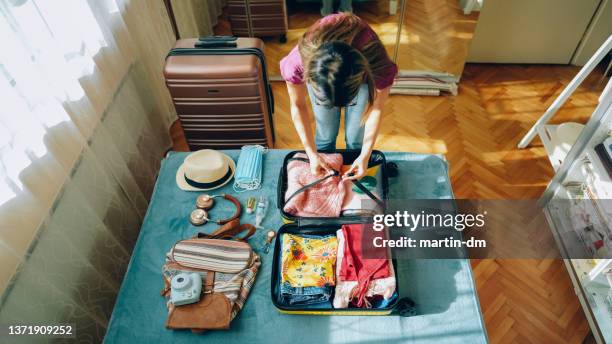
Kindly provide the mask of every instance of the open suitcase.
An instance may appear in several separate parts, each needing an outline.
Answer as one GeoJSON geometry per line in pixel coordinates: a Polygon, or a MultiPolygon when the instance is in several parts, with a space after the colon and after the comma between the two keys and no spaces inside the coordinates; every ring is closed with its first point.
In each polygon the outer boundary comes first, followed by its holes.
{"type": "MultiPolygon", "coordinates": [[[[333,235],[345,224],[363,224],[372,223],[372,218],[367,216],[316,217],[304,217],[294,216],[284,211],[285,201],[285,194],[287,190],[287,166],[296,154],[304,152],[293,151],[287,154],[283,163],[283,167],[280,172],[277,193],[277,204],[285,223],[277,232],[274,250],[271,283],[271,295],[272,301],[276,308],[283,313],[290,314],[335,315],[386,315],[396,312],[402,316],[409,316],[414,315],[414,304],[408,299],[400,299],[399,284],[396,282],[396,289],[397,297],[386,306],[379,308],[359,308],[353,307],[345,308],[296,306],[283,303],[280,297],[280,290],[282,267],[282,239],[284,234],[311,235],[333,235]]],[[[388,165],[382,152],[373,150],[369,164],[369,169],[378,165],[381,182],[380,196],[383,202],[386,202],[388,193],[388,165]]],[[[352,150],[339,150],[332,153],[341,153],[345,164],[351,164],[361,152],[352,150]]],[[[397,263],[395,259],[391,259],[390,263],[393,264],[393,269],[397,272],[397,263]]],[[[320,152],[324,154],[333,152],[320,152]]]]}
{"type": "Polygon", "coordinates": [[[237,149],[245,145],[258,144],[273,148],[274,140],[273,118],[274,102],[272,93],[268,80],[262,40],[255,38],[239,38],[228,36],[213,36],[197,39],[180,39],[168,54],[164,70],[164,75],[188,144],[191,150],[206,148],[221,149],[237,149]]]}

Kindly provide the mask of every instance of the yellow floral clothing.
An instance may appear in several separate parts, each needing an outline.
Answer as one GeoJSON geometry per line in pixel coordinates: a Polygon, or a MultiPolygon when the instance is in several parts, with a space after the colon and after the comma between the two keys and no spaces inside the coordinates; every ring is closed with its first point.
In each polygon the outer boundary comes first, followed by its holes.
{"type": "Polygon", "coordinates": [[[314,236],[304,235],[284,234],[282,241],[282,284],[287,283],[292,287],[322,287],[335,285],[335,266],[337,251],[337,239],[334,235],[324,236],[314,236]]]}

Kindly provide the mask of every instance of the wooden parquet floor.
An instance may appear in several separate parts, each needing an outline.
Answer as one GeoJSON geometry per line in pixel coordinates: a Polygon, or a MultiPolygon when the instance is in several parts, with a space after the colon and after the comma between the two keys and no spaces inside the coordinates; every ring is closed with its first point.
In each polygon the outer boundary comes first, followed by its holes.
{"type": "MultiPolygon", "coordinates": [[[[467,65],[460,84],[458,96],[429,97],[393,95],[388,100],[376,149],[429,153],[444,153],[448,159],[453,188],[457,198],[508,199],[527,199],[538,198],[553,174],[543,148],[537,141],[525,150],[518,150],[515,145],[579,69],[575,67],[534,65],[467,65]]],[[[591,333],[562,261],[553,260],[473,260],[472,264],[481,305],[491,343],[581,343],[591,333]]],[[[555,118],[555,122],[572,121],[585,122],[596,105],[603,84],[597,84],[598,76],[593,76],[580,88],[555,118]]],[[[288,97],[284,83],[276,82],[273,86],[276,102],[275,122],[278,148],[300,148],[300,143],[293,127],[288,109],[288,97]]],[[[178,122],[171,130],[175,150],[186,150],[186,145],[178,122]]]]}
{"type": "Polygon", "coordinates": [[[473,12],[469,15],[464,15],[459,2],[454,0],[411,0],[406,2],[405,16],[403,17],[397,63],[401,70],[445,72],[454,75],[461,75],[467,55],[469,46],[473,36],[480,12],[473,12]]]}

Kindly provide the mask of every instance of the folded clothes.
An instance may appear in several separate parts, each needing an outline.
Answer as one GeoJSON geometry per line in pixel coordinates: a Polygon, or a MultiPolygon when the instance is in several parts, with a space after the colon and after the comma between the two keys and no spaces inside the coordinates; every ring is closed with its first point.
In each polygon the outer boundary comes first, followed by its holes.
{"type": "MultiPolygon", "coordinates": [[[[350,304],[356,307],[374,308],[384,308],[391,303],[396,292],[396,279],[393,265],[388,258],[373,258],[365,259],[361,254],[363,225],[346,225],[341,229],[337,231],[338,249],[336,267],[336,274],[337,278],[333,303],[334,308],[347,308],[350,304]]],[[[386,252],[376,252],[375,257],[386,257],[386,252]]],[[[368,250],[368,254],[373,253],[368,250]]]]}
{"type": "MultiPolygon", "coordinates": [[[[296,192],[306,186],[319,180],[326,175],[320,176],[311,174],[309,162],[298,160],[290,160],[287,166],[287,189],[285,195],[286,203],[284,207],[284,211],[292,215],[306,217],[337,217],[341,215],[342,205],[345,195],[346,182],[342,182],[340,175],[329,177],[321,182],[308,187],[301,192],[296,194],[296,192]]],[[[336,171],[341,171],[343,160],[341,154],[318,154],[328,165],[332,169],[336,171]]],[[[293,158],[303,159],[307,159],[306,155],[302,153],[296,153],[293,158]]]]}
{"type": "Polygon", "coordinates": [[[301,306],[321,304],[330,302],[335,283],[334,272],[337,248],[337,240],[335,236],[331,235],[324,236],[304,235],[282,234],[280,302],[287,305],[301,306]]]}
{"type": "Polygon", "coordinates": [[[368,258],[384,257],[386,259],[365,259],[363,249],[366,248],[363,242],[368,239],[365,234],[364,227],[362,224],[347,224],[342,226],[342,234],[344,239],[343,250],[343,259],[340,268],[340,276],[344,281],[351,280],[363,281],[367,279],[375,279],[389,277],[389,266],[386,248],[382,247],[367,246],[367,252],[368,258]]]}
{"type": "Polygon", "coordinates": [[[324,303],[328,302],[330,300],[333,290],[333,286],[319,287],[292,287],[287,283],[282,283],[280,287],[280,299],[283,304],[296,306],[299,305],[310,305],[324,303]]]}
{"type": "MultiPolygon", "coordinates": [[[[368,195],[355,185],[349,184],[346,187],[345,197],[343,201],[342,210],[342,216],[372,216],[376,214],[382,213],[381,207],[368,195]]],[[[366,175],[359,180],[361,184],[365,187],[376,197],[382,201],[382,170],[381,165],[375,165],[377,166],[368,167],[366,175]]],[[[351,165],[343,165],[343,172],[349,169],[351,165]]]]}
{"type": "Polygon", "coordinates": [[[334,275],[337,251],[337,239],[334,235],[320,236],[287,234],[283,234],[281,247],[282,253],[281,284],[287,284],[292,287],[326,287],[335,285],[335,277],[334,275]]]}

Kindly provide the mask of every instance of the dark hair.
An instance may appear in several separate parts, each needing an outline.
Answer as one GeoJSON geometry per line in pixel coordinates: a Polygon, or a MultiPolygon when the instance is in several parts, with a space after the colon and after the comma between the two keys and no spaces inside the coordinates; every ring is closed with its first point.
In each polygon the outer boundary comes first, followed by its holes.
{"type": "MultiPolygon", "coordinates": [[[[341,107],[346,105],[357,96],[361,85],[371,80],[368,62],[360,52],[344,42],[340,41],[332,41],[330,42],[325,42],[318,47],[311,58],[307,67],[308,74],[307,78],[313,90],[318,102],[322,105],[331,107],[334,106],[341,107]]],[[[368,86],[373,90],[373,85],[368,86]]]]}
{"type": "MultiPolygon", "coordinates": [[[[358,17],[349,13],[340,13],[333,22],[322,25],[318,23],[309,27],[300,40],[298,47],[304,66],[304,78],[312,87],[319,103],[334,106],[346,106],[358,92],[361,85],[368,84],[368,102],[371,107],[376,94],[375,81],[377,76],[382,74],[388,60],[387,54],[383,44],[378,37],[374,37],[358,49],[352,48],[354,39],[360,35],[368,26],[358,17]]],[[[367,118],[368,110],[362,120],[363,124],[367,118]]]]}

